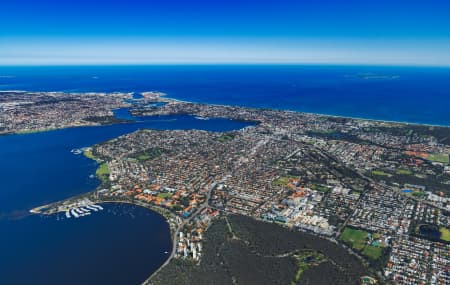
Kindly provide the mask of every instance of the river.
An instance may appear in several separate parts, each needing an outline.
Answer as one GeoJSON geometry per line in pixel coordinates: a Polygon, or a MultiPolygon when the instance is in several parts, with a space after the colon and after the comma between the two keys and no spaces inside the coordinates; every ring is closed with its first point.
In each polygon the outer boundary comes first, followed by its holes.
{"type": "Polygon", "coordinates": [[[28,214],[31,208],[92,190],[100,184],[96,178],[89,178],[96,171],[97,163],[83,156],[71,153],[72,149],[89,146],[142,128],[163,129],[198,129],[212,131],[225,131],[239,129],[249,125],[248,123],[224,119],[199,120],[189,115],[134,118],[125,109],[115,111],[117,117],[135,119],[135,122],[96,127],[83,127],[20,135],[0,136],[0,284],[138,284],[143,281],[165,261],[171,249],[170,231],[163,217],[146,209],[129,205],[104,205],[105,210],[86,217],[65,219],[64,215],[44,217],[28,214]]]}

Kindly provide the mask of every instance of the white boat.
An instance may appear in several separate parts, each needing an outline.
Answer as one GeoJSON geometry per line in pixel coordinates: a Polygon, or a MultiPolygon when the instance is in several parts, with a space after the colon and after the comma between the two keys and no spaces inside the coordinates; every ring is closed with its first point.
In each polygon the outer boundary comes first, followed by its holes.
{"type": "Polygon", "coordinates": [[[84,212],[77,208],[73,209],[78,213],[81,214],[85,213],[84,212]]]}
{"type": "Polygon", "coordinates": [[[78,155],[82,153],[82,150],[78,149],[73,149],[72,148],[71,153],[78,155]]]}
{"type": "Polygon", "coordinates": [[[69,210],[68,210],[65,212],[66,218],[70,218],[71,216],[69,210]]]}
{"type": "Polygon", "coordinates": [[[96,208],[100,210],[103,210],[103,207],[102,206],[93,204],[92,206],[91,204],[91,206],[96,208]]]}
{"type": "Polygon", "coordinates": [[[79,214],[73,209],[71,209],[70,212],[75,218],[78,218],[79,216],[79,214]]]}
{"type": "Polygon", "coordinates": [[[94,207],[90,206],[92,205],[87,205],[86,208],[87,208],[94,211],[98,211],[98,209],[94,207]]]}

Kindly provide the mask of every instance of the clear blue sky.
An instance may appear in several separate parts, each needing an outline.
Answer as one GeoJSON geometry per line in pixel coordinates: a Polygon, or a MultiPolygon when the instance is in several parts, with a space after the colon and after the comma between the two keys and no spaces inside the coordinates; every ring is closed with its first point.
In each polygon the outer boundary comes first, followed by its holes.
{"type": "Polygon", "coordinates": [[[418,65],[433,65],[450,66],[450,1],[424,0],[334,0],[279,0],[275,1],[231,0],[224,1],[206,0],[159,0],[138,1],[96,0],[51,1],[47,0],[0,0],[0,65],[29,64],[101,64],[132,63],[302,63],[418,65]]]}

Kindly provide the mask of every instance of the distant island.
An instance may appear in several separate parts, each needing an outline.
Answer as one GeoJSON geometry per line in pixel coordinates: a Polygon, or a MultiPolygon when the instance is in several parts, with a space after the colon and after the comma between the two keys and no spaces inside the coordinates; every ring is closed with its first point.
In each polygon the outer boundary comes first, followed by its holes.
{"type": "Polygon", "coordinates": [[[360,73],[357,75],[359,78],[366,79],[397,79],[401,77],[398,75],[386,75],[371,73],[360,73]]]}
{"type": "Polygon", "coordinates": [[[212,132],[193,130],[141,130],[83,149],[86,156],[97,161],[99,166],[96,174],[102,183],[96,190],[73,198],[32,209],[32,213],[43,214],[65,213],[71,219],[73,211],[85,212],[98,203],[130,203],[151,209],[165,216],[172,231],[173,247],[166,262],[144,284],[305,284],[354,284],[381,284],[408,280],[414,284],[429,280],[449,283],[450,217],[450,128],[329,116],[297,112],[184,102],[167,98],[158,92],[147,92],[137,99],[131,93],[95,94],[4,92],[0,98],[0,133],[7,134],[79,126],[85,126],[128,122],[114,117],[113,109],[126,107],[134,117],[188,114],[202,118],[223,118],[248,122],[244,129],[228,132],[212,132]]]}

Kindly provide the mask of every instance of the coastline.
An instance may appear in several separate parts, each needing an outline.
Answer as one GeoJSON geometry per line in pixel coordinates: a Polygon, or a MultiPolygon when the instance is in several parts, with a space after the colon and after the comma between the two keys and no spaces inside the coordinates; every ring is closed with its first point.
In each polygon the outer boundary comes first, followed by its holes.
{"type": "Polygon", "coordinates": [[[80,125],[72,126],[68,126],[53,128],[42,129],[30,130],[22,130],[14,132],[4,133],[0,133],[0,136],[19,135],[25,135],[41,133],[45,132],[49,132],[67,129],[74,128],[93,127],[108,126],[118,124],[123,124],[132,123],[135,121],[123,120],[118,120],[114,122],[105,123],[101,123],[93,125],[93,124],[80,125]]]}
{"type": "MultiPolygon", "coordinates": [[[[346,119],[361,120],[373,122],[396,124],[415,125],[419,126],[442,127],[450,128],[450,125],[418,122],[395,120],[389,120],[373,118],[360,117],[348,115],[340,115],[328,113],[312,112],[297,110],[268,107],[251,107],[240,105],[211,103],[199,101],[189,101],[175,98],[168,94],[167,93],[159,92],[159,98],[165,99],[169,101],[180,103],[198,104],[222,107],[234,107],[252,109],[266,109],[270,110],[300,113],[310,115],[315,115],[324,117],[341,118],[346,119]]],[[[107,93],[109,92],[96,92],[92,91],[80,92],[52,91],[47,91],[13,90],[0,90],[0,93],[15,92],[34,92],[53,93],[55,92],[69,94],[90,94],[94,93],[105,94],[112,94],[116,92],[107,93]]],[[[118,122],[113,122],[109,124],[90,125],[72,126],[51,129],[47,129],[25,132],[1,133],[0,135],[7,135],[24,134],[57,130],[73,127],[96,126],[115,124],[118,122]]],[[[152,93],[156,91],[144,91],[139,93],[152,93]]],[[[131,91],[123,93],[132,93],[131,91]]]]}
{"type": "Polygon", "coordinates": [[[346,119],[360,120],[374,122],[382,123],[399,124],[411,125],[424,126],[437,127],[441,127],[450,128],[450,125],[433,124],[416,122],[402,121],[391,120],[387,120],[372,118],[357,117],[351,116],[323,113],[309,112],[297,110],[273,108],[249,107],[238,105],[218,104],[198,101],[189,101],[177,99],[172,97],[166,94],[167,95],[161,95],[165,98],[172,101],[182,103],[198,104],[214,106],[221,107],[234,107],[252,109],[265,109],[277,111],[281,111],[298,113],[310,115],[315,115],[325,117],[339,118],[346,119]]]}
{"type": "MultiPolygon", "coordinates": [[[[173,226],[169,221],[174,217],[173,213],[163,208],[156,206],[147,205],[138,201],[117,200],[113,200],[91,199],[91,201],[98,205],[107,204],[123,204],[141,208],[151,212],[155,214],[161,218],[165,223],[169,231],[171,248],[166,252],[166,258],[162,260],[162,263],[150,274],[146,276],[143,280],[139,281],[139,284],[146,284],[155,273],[160,271],[164,266],[169,263],[172,258],[169,253],[174,249],[175,245],[173,242],[176,234],[176,230],[173,226]]],[[[75,196],[62,201],[59,201],[31,209],[28,213],[30,215],[42,215],[49,216],[60,213],[63,213],[63,211],[47,211],[50,209],[56,204],[58,204],[68,200],[89,197],[97,190],[92,191],[75,196]]]]}
{"type": "MultiPolygon", "coordinates": [[[[168,228],[170,233],[170,237],[171,251],[167,252],[167,257],[161,265],[153,272],[144,279],[140,284],[148,284],[148,283],[152,276],[158,272],[171,261],[173,257],[168,253],[173,252],[175,246],[174,242],[177,233],[177,229],[170,223],[170,219],[177,218],[174,214],[168,210],[160,207],[139,202],[140,201],[130,201],[122,199],[114,200],[92,199],[92,196],[90,200],[96,204],[124,204],[141,207],[158,215],[164,220],[168,228]]],[[[49,216],[55,214],[60,213],[60,211],[47,210],[52,208],[56,204],[62,203],[69,200],[75,199],[79,199],[89,197],[98,190],[99,186],[94,190],[63,200],[37,207],[28,211],[30,215],[36,214],[45,215],[49,216]]]]}
{"type": "Polygon", "coordinates": [[[107,203],[127,204],[144,208],[162,217],[165,221],[169,229],[171,237],[171,250],[167,253],[167,257],[161,265],[144,280],[140,283],[143,285],[149,284],[151,278],[169,263],[174,258],[168,253],[172,252],[175,247],[174,241],[176,237],[177,231],[173,228],[169,222],[169,219],[164,213],[168,215],[173,215],[172,213],[165,209],[154,206],[154,207],[134,202],[126,201],[125,200],[121,201],[116,201],[110,200],[112,201],[102,201],[97,203],[101,204],[104,203],[109,204],[107,203]]]}
{"type": "MultiPolygon", "coordinates": [[[[152,212],[157,214],[163,218],[169,228],[170,234],[171,249],[170,252],[173,252],[176,245],[175,242],[178,229],[169,222],[170,219],[176,219],[176,217],[173,213],[166,209],[153,205],[143,203],[139,201],[115,200],[108,200],[94,199],[94,202],[99,204],[106,203],[113,203],[128,204],[141,207],[146,209],[152,212]]],[[[104,182],[98,174],[98,170],[101,165],[101,160],[92,153],[92,147],[88,147],[83,153],[83,156],[94,161],[99,165],[96,171],[96,179],[100,180],[100,185],[97,186],[96,189],[91,192],[85,193],[88,195],[98,190],[102,186],[104,182]]],[[[144,280],[143,280],[141,284],[147,284],[153,275],[160,271],[164,267],[172,260],[173,257],[170,253],[161,265],[144,280]]]]}

